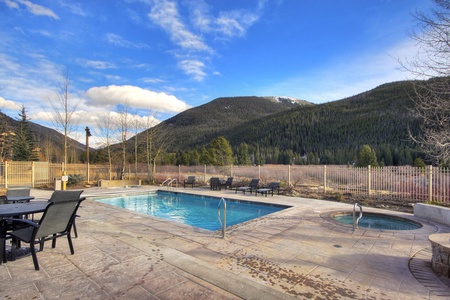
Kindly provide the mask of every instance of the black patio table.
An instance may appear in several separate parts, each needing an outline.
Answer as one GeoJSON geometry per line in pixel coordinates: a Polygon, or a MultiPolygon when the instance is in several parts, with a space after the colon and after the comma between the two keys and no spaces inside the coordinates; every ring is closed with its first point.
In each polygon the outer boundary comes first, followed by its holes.
{"type": "Polygon", "coordinates": [[[24,203],[4,204],[0,205],[0,264],[6,260],[6,256],[4,254],[6,249],[5,248],[6,229],[7,224],[6,221],[2,221],[2,219],[6,219],[12,217],[20,217],[36,213],[44,212],[46,208],[49,203],[46,201],[38,201],[29,203],[24,203]]]}
{"type": "Polygon", "coordinates": [[[6,218],[15,216],[19,216],[43,212],[49,203],[46,201],[34,201],[36,202],[24,203],[20,203],[6,204],[0,205],[0,218],[6,218]]]}

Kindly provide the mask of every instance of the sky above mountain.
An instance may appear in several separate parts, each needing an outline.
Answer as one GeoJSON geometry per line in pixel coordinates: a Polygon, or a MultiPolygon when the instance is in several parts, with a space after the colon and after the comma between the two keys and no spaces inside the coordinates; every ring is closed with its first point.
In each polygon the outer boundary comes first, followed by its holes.
{"type": "Polygon", "coordinates": [[[74,108],[73,122],[79,125],[71,137],[83,141],[85,126],[89,126],[94,137],[99,135],[98,125],[106,114],[121,112],[126,103],[131,115],[136,115],[143,119],[150,116],[153,123],[163,120],[191,107],[199,106],[218,97],[233,96],[290,96],[317,103],[337,100],[360,93],[387,82],[412,79],[412,75],[399,69],[398,59],[405,60],[414,56],[418,50],[409,35],[418,26],[411,14],[417,10],[429,12],[432,0],[319,0],[247,0],[243,1],[187,0],[0,0],[0,106],[2,111],[15,118],[23,104],[31,121],[51,127],[49,120],[58,108],[62,85],[65,79],[70,79],[69,92],[70,106],[74,108]]]}

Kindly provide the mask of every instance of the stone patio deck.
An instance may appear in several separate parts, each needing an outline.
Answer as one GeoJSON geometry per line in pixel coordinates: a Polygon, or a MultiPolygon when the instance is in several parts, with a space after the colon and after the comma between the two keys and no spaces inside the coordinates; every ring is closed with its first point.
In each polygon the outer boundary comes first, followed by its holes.
{"type": "MultiPolygon", "coordinates": [[[[431,271],[428,235],[437,232],[450,232],[447,226],[420,220],[411,215],[382,210],[364,208],[364,211],[379,212],[416,219],[424,225],[422,229],[406,231],[386,231],[370,229],[357,229],[332,221],[327,217],[331,211],[352,211],[352,205],[326,201],[280,196],[266,197],[236,194],[232,191],[211,191],[203,189],[177,189],[182,192],[291,205],[289,209],[229,228],[225,240],[216,233],[98,203],[89,198],[101,194],[143,192],[156,188],[143,186],[141,188],[109,189],[88,188],[83,194],[89,199],[82,203],[77,220],[79,237],[74,240],[75,255],[71,255],[66,240],[60,238],[54,250],[48,242],[43,252],[37,252],[41,271],[35,271],[30,255],[0,266],[0,299],[298,299],[450,299],[450,289],[446,280],[438,277],[431,271]]],[[[33,189],[31,194],[37,198],[49,198],[52,192],[33,189]]]]}

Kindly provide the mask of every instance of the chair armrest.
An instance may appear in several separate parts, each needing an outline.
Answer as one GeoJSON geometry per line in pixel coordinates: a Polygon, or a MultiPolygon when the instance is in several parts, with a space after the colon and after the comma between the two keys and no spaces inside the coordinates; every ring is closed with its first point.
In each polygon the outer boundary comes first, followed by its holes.
{"type": "Polygon", "coordinates": [[[5,220],[12,221],[12,225],[14,225],[16,223],[23,223],[33,227],[38,228],[40,225],[37,223],[27,219],[23,219],[11,218],[12,219],[7,219],[5,220]]]}

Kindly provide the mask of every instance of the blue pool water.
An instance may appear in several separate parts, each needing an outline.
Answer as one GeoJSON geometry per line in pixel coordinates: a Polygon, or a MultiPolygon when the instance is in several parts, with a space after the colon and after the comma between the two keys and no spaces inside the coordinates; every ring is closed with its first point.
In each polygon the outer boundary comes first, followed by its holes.
{"type": "MultiPolygon", "coordinates": [[[[94,199],[97,201],[108,204],[157,217],[163,218],[201,228],[209,230],[217,230],[222,228],[217,213],[217,209],[221,198],[219,198],[178,193],[159,191],[157,193],[153,193],[137,195],[132,195],[110,198],[94,199]]],[[[271,205],[260,203],[232,200],[226,199],[227,213],[227,226],[233,225],[257,218],[272,213],[288,208],[287,206],[275,205],[271,205]]],[[[224,211],[221,211],[222,216],[224,211]]]]}
{"type": "MultiPolygon", "coordinates": [[[[380,229],[389,230],[411,230],[418,229],[422,227],[422,225],[407,219],[403,218],[392,217],[387,215],[379,214],[367,213],[363,213],[363,217],[359,220],[358,226],[364,228],[380,229]]],[[[332,217],[333,219],[340,222],[345,224],[349,224],[353,225],[353,216],[350,212],[349,214],[338,214],[332,217]]]]}

